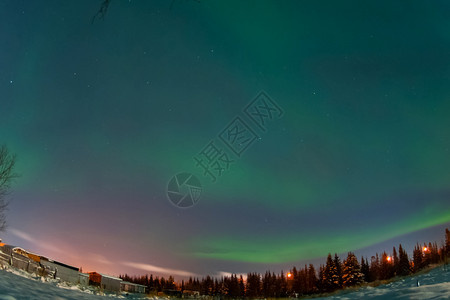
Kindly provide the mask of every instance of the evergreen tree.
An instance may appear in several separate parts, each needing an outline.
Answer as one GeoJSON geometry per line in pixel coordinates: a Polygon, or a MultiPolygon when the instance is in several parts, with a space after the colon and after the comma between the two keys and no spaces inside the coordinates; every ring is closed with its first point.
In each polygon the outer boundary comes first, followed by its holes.
{"type": "Polygon", "coordinates": [[[208,275],[207,277],[202,279],[201,286],[201,293],[204,295],[213,295],[214,289],[214,280],[208,275]]]}
{"type": "Polygon", "coordinates": [[[413,254],[413,258],[414,272],[416,272],[423,268],[424,265],[423,256],[422,250],[419,244],[417,244],[414,249],[413,254]]]}
{"type": "Polygon", "coordinates": [[[246,297],[245,296],[245,285],[244,280],[242,275],[240,275],[239,280],[239,296],[242,298],[246,297]]]}
{"type": "Polygon", "coordinates": [[[431,242],[428,246],[425,242],[421,248],[422,254],[422,267],[427,267],[430,263],[431,265],[431,242]]]}
{"type": "Polygon", "coordinates": [[[287,281],[283,271],[281,271],[279,278],[278,276],[278,280],[279,288],[280,288],[278,297],[287,297],[288,295],[287,285],[287,281]]]}
{"type": "Polygon", "coordinates": [[[316,271],[313,264],[310,264],[308,269],[307,284],[307,289],[306,293],[309,294],[311,294],[317,292],[317,284],[318,280],[316,275],[316,271]]]}
{"type": "Polygon", "coordinates": [[[318,281],[317,287],[319,292],[325,292],[325,267],[324,265],[320,265],[319,268],[318,279],[317,283],[318,281]]]}
{"type": "Polygon", "coordinates": [[[364,257],[361,257],[361,273],[362,273],[364,277],[364,281],[369,282],[370,282],[370,268],[367,259],[364,259],[364,257]]]}
{"type": "Polygon", "coordinates": [[[439,249],[436,242],[435,241],[432,245],[430,242],[431,256],[431,262],[432,264],[436,264],[439,263],[440,260],[439,249]]]}
{"type": "Polygon", "coordinates": [[[342,280],[343,273],[342,268],[342,264],[339,257],[338,256],[336,252],[334,258],[334,263],[336,267],[337,281],[338,282],[337,284],[338,288],[342,288],[343,286],[343,278],[342,280]]]}
{"type": "Polygon", "coordinates": [[[347,287],[354,286],[354,285],[362,283],[364,275],[362,274],[360,266],[356,257],[353,252],[349,252],[347,257],[344,262],[343,267],[343,277],[342,275],[343,282],[343,286],[347,287]]]}
{"type": "Polygon", "coordinates": [[[262,279],[262,294],[264,298],[274,297],[274,293],[272,280],[272,276],[270,272],[271,271],[266,271],[266,272],[262,279]]]}
{"type": "Polygon", "coordinates": [[[445,240],[444,253],[445,258],[446,258],[450,257],[450,232],[448,228],[446,228],[445,233],[445,240]]]}
{"type": "Polygon", "coordinates": [[[175,282],[173,276],[169,276],[168,280],[166,282],[165,289],[175,289],[175,282]]]}
{"type": "Polygon", "coordinates": [[[228,279],[227,277],[222,277],[220,285],[220,290],[219,294],[225,296],[227,296],[229,292],[229,288],[228,279]]]}
{"type": "Polygon", "coordinates": [[[156,293],[157,292],[161,292],[162,290],[161,284],[159,279],[157,276],[154,280],[154,285],[156,293]]]}
{"type": "Polygon", "coordinates": [[[161,277],[159,281],[160,281],[161,290],[167,289],[166,288],[166,281],[164,277],[161,277]]]}
{"type": "Polygon", "coordinates": [[[247,275],[247,279],[246,292],[247,297],[254,298],[260,296],[261,284],[261,282],[260,275],[256,273],[250,273],[247,275]]]}
{"type": "Polygon", "coordinates": [[[217,278],[214,280],[213,295],[219,295],[221,291],[221,285],[218,279],[217,278]]]}
{"type": "Polygon", "coordinates": [[[272,277],[275,278],[275,297],[277,298],[281,297],[281,292],[282,286],[280,278],[280,276],[276,276],[275,273],[272,273],[272,277]]]}
{"type": "Polygon", "coordinates": [[[339,278],[338,271],[334,261],[331,256],[331,253],[329,253],[327,259],[324,271],[323,272],[323,279],[322,277],[323,286],[324,290],[328,292],[334,291],[340,287],[341,278],[339,278]]]}
{"type": "Polygon", "coordinates": [[[291,272],[292,276],[292,280],[291,278],[292,284],[292,292],[297,293],[301,293],[302,287],[300,275],[295,266],[294,266],[291,272]]]}
{"type": "Polygon", "coordinates": [[[375,281],[380,279],[380,263],[378,253],[376,253],[376,256],[372,256],[371,258],[370,273],[370,277],[369,282],[375,281]]]}
{"type": "Polygon", "coordinates": [[[397,271],[399,276],[406,276],[410,274],[410,266],[408,254],[406,252],[403,248],[401,244],[399,246],[399,262],[397,271]]]}
{"type": "Polygon", "coordinates": [[[397,254],[397,252],[395,246],[393,248],[392,265],[393,263],[392,270],[393,276],[396,276],[398,274],[399,264],[399,258],[397,254]]]}
{"type": "Polygon", "coordinates": [[[386,252],[383,252],[381,259],[380,265],[379,274],[381,280],[385,280],[390,278],[393,277],[393,265],[392,258],[389,256],[388,256],[386,252]]]}

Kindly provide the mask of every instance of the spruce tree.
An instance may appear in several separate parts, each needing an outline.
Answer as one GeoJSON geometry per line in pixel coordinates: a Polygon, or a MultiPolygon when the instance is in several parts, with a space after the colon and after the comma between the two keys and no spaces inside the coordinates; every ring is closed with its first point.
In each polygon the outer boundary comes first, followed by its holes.
{"type": "Polygon", "coordinates": [[[339,288],[340,286],[341,278],[339,278],[338,271],[334,261],[332,258],[331,253],[329,253],[327,259],[324,271],[323,272],[323,279],[322,277],[323,285],[325,291],[330,292],[335,290],[339,288]]]}
{"type": "Polygon", "coordinates": [[[410,273],[410,266],[408,254],[406,252],[403,248],[401,244],[399,246],[399,259],[398,270],[398,275],[403,276],[409,275],[410,273]]]}
{"type": "Polygon", "coordinates": [[[349,252],[347,257],[344,261],[343,266],[343,275],[342,277],[343,281],[343,285],[344,287],[348,287],[356,285],[362,283],[364,275],[362,274],[360,266],[356,257],[353,252],[349,252]]]}
{"type": "Polygon", "coordinates": [[[369,265],[367,259],[364,259],[364,257],[361,257],[361,273],[363,273],[364,279],[364,281],[369,282],[370,282],[370,270],[369,265]]]}
{"type": "Polygon", "coordinates": [[[255,273],[249,273],[247,276],[247,284],[246,289],[247,297],[256,297],[260,296],[261,286],[261,279],[259,274],[255,273]]]}
{"type": "Polygon", "coordinates": [[[380,276],[380,279],[384,280],[393,277],[393,267],[392,258],[390,259],[386,252],[383,252],[381,259],[379,272],[380,276]]]}
{"type": "Polygon", "coordinates": [[[287,281],[283,271],[282,271],[279,277],[279,282],[280,288],[279,297],[286,297],[288,296],[287,289],[287,281]]]}
{"type": "Polygon", "coordinates": [[[242,298],[246,297],[245,296],[245,285],[244,280],[242,275],[240,275],[239,280],[239,296],[242,298]]]}
{"type": "Polygon", "coordinates": [[[262,296],[266,298],[273,297],[273,291],[271,290],[272,286],[272,277],[270,271],[266,271],[266,272],[262,279],[262,296]]]}
{"type": "Polygon", "coordinates": [[[371,258],[370,273],[370,280],[368,281],[375,281],[379,279],[380,279],[380,265],[378,253],[376,253],[376,256],[372,256],[371,258]]]}
{"type": "Polygon", "coordinates": [[[399,264],[399,258],[397,254],[397,252],[395,246],[393,247],[393,251],[392,262],[393,266],[392,268],[393,276],[396,276],[398,274],[399,264]]]}
{"type": "Polygon", "coordinates": [[[324,282],[325,274],[324,276],[325,270],[325,266],[321,264],[319,267],[318,279],[317,283],[318,281],[317,287],[320,292],[324,292],[325,290],[325,286],[324,282]]]}
{"type": "Polygon", "coordinates": [[[213,295],[219,295],[221,291],[221,285],[218,279],[217,278],[214,280],[213,295]]]}
{"type": "Polygon", "coordinates": [[[342,288],[343,287],[343,283],[342,274],[343,276],[342,268],[342,264],[339,257],[338,256],[335,252],[334,263],[336,267],[337,279],[337,284],[338,288],[342,288]]]}
{"type": "Polygon", "coordinates": [[[292,291],[295,293],[301,293],[302,286],[301,285],[301,279],[297,270],[295,266],[294,266],[291,272],[292,276],[292,280],[291,278],[292,284],[292,291]]]}
{"type": "Polygon", "coordinates": [[[450,232],[448,228],[446,228],[445,233],[445,247],[444,245],[445,253],[444,251],[445,255],[445,259],[446,258],[450,257],[450,232]]]}
{"type": "Polygon", "coordinates": [[[316,271],[313,264],[310,264],[308,270],[308,274],[307,278],[308,282],[307,287],[307,294],[311,294],[317,292],[317,282],[318,280],[316,275],[316,271]]]}
{"type": "Polygon", "coordinates": [[[423,263],[424,265],[422,250],[419,244],[417,244],[414,249],[413,254],[413,260],[414,268],[414,272],[416,272],[423,268],[423,263]]]}

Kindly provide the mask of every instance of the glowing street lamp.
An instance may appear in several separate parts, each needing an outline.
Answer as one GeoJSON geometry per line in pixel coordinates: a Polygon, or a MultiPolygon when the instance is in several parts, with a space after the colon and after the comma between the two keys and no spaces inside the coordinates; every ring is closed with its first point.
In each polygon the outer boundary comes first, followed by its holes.
{"type": "Polygon", "coordinates": [[[288,279],[292,278],[292,273],[288,272],[290,273],[287,273],[287,277],[288,279]]]}
{"type": "Polygon", "coordinates": [[[425,245],[423,248],[423,252],[428,252],[428,249],[425,245]]]}
{"type": "Polygon", "coordinates": [[[392,260],[392,257],[391,256],[387,256],[386,260],[389,262],[393,261],[392,260]]]}

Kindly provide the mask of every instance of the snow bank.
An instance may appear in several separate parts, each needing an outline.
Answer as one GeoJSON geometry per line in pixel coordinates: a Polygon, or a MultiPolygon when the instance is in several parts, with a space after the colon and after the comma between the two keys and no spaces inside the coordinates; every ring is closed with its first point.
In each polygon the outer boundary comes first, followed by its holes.
{"type": "Polygon", "coordinates": [[[450,266],[441,266],[432,270],[428,273],[410,277],[394,282],[388,284],[375,287],[364,287],[357,290],[349,291],[342,291],[335,295],[329,297],[317,298],[315,299],[338,299],[343,300],[366,299],[446,299],[450,299],[450,266]],[[418,281],[420,285],[417,286],[418,281]]]}
{"type": "Polygon", "coordinates": [[[72,285],[53,279],[38,276],[35,274],[30,274],[24,271],[9,267],[10,266],[4,266],[4,270],[0,270],[0,300],[29,299],[45,299],[66,300],[85,299],[89,300],[94,299],[100,299],[117,298],[115,299],[125,298],[124,296],[111,294],[100,296],[98,291],[97,291],[92,287],[83,287],[79,285],[72,285]]]}

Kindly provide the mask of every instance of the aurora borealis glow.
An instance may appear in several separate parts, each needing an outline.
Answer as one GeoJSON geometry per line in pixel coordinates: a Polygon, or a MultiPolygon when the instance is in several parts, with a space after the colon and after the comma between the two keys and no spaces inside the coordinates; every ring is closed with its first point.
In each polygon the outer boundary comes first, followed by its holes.
{"type": "Polygon", "coordinates": [[[356,251],[358,255],[370,255],[402,242],[408,249],[422,238],[440,241],[450,221],[450,18],[450,4],[445,1],[246,1],[175,1],[170,10],[171,0],[139,1],[112,0],[104,20],[90,21],[102,1],[7,1],[0,1],[0,141],[18,155],[17,171],[22,175],[15,183],[8,215],[9,231],[2,234],[3,241],[46,254],[66,263],[111,274],[151,272],[164,275],[166,271],[179,276],[274,270],[322,260],[330,252],[356,251]],[[283,117],[271,123],[266,132],[257,131],[260,138],[213,184],[196,166],[192,158],[224,129],[262,89],[284,109],[283,117]],[[180,172],[193,172],[202,182],[204,190],[197,206],[180,210],[169,203],[165,190],[171,177],[180,172]]]}

